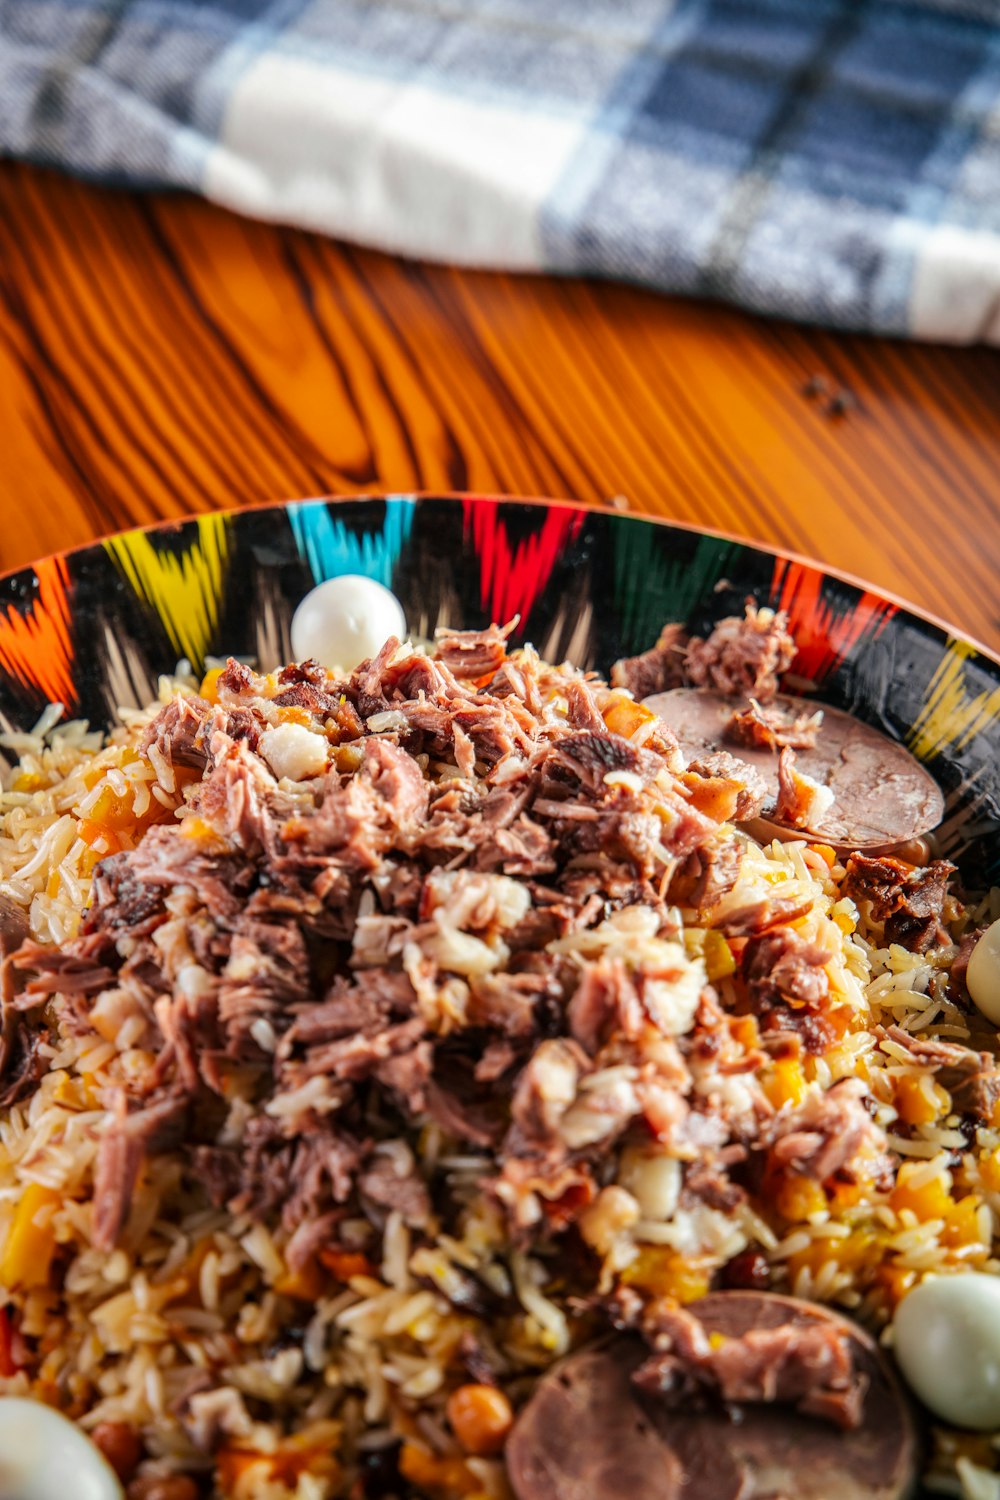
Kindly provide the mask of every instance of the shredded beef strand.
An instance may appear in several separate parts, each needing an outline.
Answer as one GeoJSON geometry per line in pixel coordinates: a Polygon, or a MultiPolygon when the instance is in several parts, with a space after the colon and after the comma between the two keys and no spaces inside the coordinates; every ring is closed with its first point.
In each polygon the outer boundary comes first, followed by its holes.
{"type": "Polygon", "coordinates": [[[685,681],[684,652],[687,642],[687,635],[683,625],[669,624],[664,627],[655,646],[636,656],[619,660],[612,667],[610,677],[611,685],[628,689],[637,701],[682,685],[685,681]]]}
{"type": "Polygon", "coordinates": [[[949,883],[956,868],[945,860],[935,860],[927,867],[915,869],[890,856],[865,856],[855,852],[848,861],[844,893],[856,902],[869,901],[873,920],[884,923],[885,942],[898,944],[916,953],[951,941],[943,920],[949,883]]]}
{"type": "Polygon", "coordinates": [[[796,644],[787,630],[787,617],[782,613],[757,609],[753,601],[748,599],[744,617],[730,617],[719,622],[707,639],[693,638],[687,648],[684,665],[688,680],[696,686],[709,687],[722,694],[756,699],[760,703],[770,702],[777,694],[780,676],[791,665],[796,653],[796,644]]]}
{"type": "Polygon", "coordinates": [[[815,748],[823,717],[822,710],[810,714],[786,709],[776,705],[764,706],[752,697],[747,708],[734,710],[725,728],[724,735],[730,742],[749,748],[781,749],[786,747],[795,750],[815,748]]]}
{"type": "Polygon", "coordinates": [[[712,1340],[695,1314],[666,1299],[652,1302],[639,1317],[641,1330],[654,1351],[635,1372],[632,1380],[645,1393],[672,1404],[680,1404],[705,1391],[730,1404],[783,1403],[852,1431],[862,1421],[866,1381],[855,1369],[848,1337],[832,1320],[801,1324],[790,1321],[775,1328],[752,1329],[741,1335],[712,1340]]]}

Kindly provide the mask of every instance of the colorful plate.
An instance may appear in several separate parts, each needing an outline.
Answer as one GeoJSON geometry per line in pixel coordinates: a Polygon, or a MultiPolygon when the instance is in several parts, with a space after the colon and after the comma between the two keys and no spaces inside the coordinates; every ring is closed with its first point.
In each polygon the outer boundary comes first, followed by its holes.
{"type": "Polygon", "coordinates": [[[794,671],[815,684],[819,700],[847,709],[910,747],[939,781],[947,797],[941,852],[961,862],[969,882],[1000,878],[1000,664],[984,651],[882,594],[804,561],[712,533],[564,503],[487,498],[390,496],[333,501],[309,500],[133,530],[0,578],[0,719],[6,728],[29,728],[49,700],[61,700],[71,715],[110,724],[116,704],[138,705],[154,696],[156,676],[187,656],[197,668],[208,655],[251,655],[269,666],[290,656],[289,623],[295,604],[314,583],[344,572],[363,573],[389,585],[401,599],[412,631],[429,636],[438,625],[476,627],[521,616],[515,640],[530,640],[547,656],[606,671],[615,658],[650,646],[666,620],[683,620],[700,633],[723,615],[741,611],[746,596],[787,610],[800,648],[794,671]]]}

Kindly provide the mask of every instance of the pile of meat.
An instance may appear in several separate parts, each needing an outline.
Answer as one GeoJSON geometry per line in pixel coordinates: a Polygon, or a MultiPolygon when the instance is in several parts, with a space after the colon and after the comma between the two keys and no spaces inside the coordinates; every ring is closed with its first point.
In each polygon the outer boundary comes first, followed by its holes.
{"type": "MultiPolygon", "coordinates": [[[[656,1142],[684,1165],[683,1201],[729,1211],[752,1181],[789,1169],[827,1181],[863,1154],[884,1174],[887,1158],[858,1079],[775,1114],[756,1077],[766,1057],[825,1047],[826,953],[789,926],[804,910],[778,897],[714,915],[738,879],[745,846],[724,820],[754,804],[755,786],[732,757],[685,768],[670,731],[627,697],[572,669],[551,669],[529,651],[509,657],[503,631],[444,633],[432,658],[393,641],[342,682],[313,662],[286,667],[271,684],[232,660],[218,682],[218,703],[182,696],[163,708],[145,737],[167,764],[198,769],[182,820],[148,830],[136,849],[103,860],[78,938],[58,951],[26,942],[9,961],[0,1083],[9,1101],[35,1088],[37,1040],[45,1028],[130,1027],[131,1044],[153,1060],[104,1101],[114,1117],[101,1142],[94,1186],[94,1241],[111,1248],[125,1231],[134,1183],[146,1155],[176,1151],[215,1202],[281,1227],[290,1264],[303,1263],[360,1209],[377,1225],[394,1208],[419,1232],[448,1221],[449,1205],[410,1149],[428,1122],[493,1163],[485,1182],[517,1239],[558,1234],[589,1213],[594,1247],[601,1249],[600,1202],[613,1218],[612,1156],[630,1141],[656,1142]],[[750,1048],[680,940],[674,903],[681,901],[728,938],[763,1045],[750,1048]],[[297,726],[324,737],[327,765],[304,780],[278,780],[267,757],[268,737],[291,712],[297,726]]],[[[870,887],[893,921],[907,921],[906,870],[890,892],[870,887]]],[[[937,920],[923,890],[919,937],[937,920]]]]}

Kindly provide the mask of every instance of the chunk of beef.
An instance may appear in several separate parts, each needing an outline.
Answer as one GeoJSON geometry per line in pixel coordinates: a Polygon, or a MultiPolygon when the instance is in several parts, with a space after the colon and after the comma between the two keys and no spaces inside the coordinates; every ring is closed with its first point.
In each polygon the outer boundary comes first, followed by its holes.
{"type": "Polygon", "coordinates": [[[474,860],[475,868],[486,871],[501,870],[508,875],[537,876],[551,873],[556,867],[556,844],[549,831],[522,812],[510,826],[502,826],[491,829],[477,847],[474,860]]]}
{"type": "Polygon", "coordinates": [[[594,686],[582,677],[569,677],[562,683],[562,691],[566,701],[568,721],[575,729],[589,731],[601,737],[608,732],[596,696],[594,686]]]}
{"type": "Polygon", "coordinates": [[[758,610],[752,600],[747,600],[745,617],[729,617],[719,622],[707,639],[693,638],[688,646],[684,660],[686,676],[696,686],[709,687],[723,694],[757,699],[761,703],[770,702],[777,694],[780,676],[791,664],[796,653],[795,642],[787,630],[787,616],[768,609],[758,610]]]}
{"type": "Polygon", "coordinates": [[[717,751],[710,754],[698,756],[688,762],[686,770],[709,782],[721,782],[734,785],[736,792],[732,816],[738,822],[748,821],[758,816],[767,797],[767,786],[761,773],[753,766],[726,751],[717,751]]]}
{"type": "Polygon", "coordinates": [[[935,1069],[935,1080],[950,1093],[954,1110],[985,1122],[992,1121],[995,1106],[1000,1096],[1000,1064],[993,1054],[940,1039],[915,1036],[896,1025],[886,1028],[884,1035],[905,1050],[915,1064],[935,1069]]]}
{"type": "Polygon", "coordinates": [[[286,1196],[281,1208],[281,1220],[285,1229],[299,1234],[300,1253],[308,1241],[301,1232],[303,1226],[314,1226],[322,1220],[325,1230],[332,1224],[331,1209],[347,1202],[358,1179],[366,1153],[366,1146],[335,1121],[328,1118],[296,1138],[291,1155],[291,1175],[285,1186],[286,1196]]]}
{"type": "MultiPolygon", "coordinates": [[[[163,891],[161,886],[139,878],[135,868],[136,862],[132,853],[122,853],[106,857],[94,869],[89,908],[85,914],[81,929],[84,934],[98,930],[125,931],[134,936],[145,936],[164,920],[163,891]]],[[[151,829],[144,838],[156,842],[151,829]]]]}
{"type": "Polygon", "coordinates": [[[408,832],[420,825],[426,817],[428,801],[428,786],[419,766],[411,755],[390,741],[379,738],[365,740],[364,753],[364,770],[374,789],[383,802],[386,816],[400,832],[408,832]]]}
{"type": "Polygon", "coordinates": [[[791,711],[775,705],[763,706],[755,699],[751,699],[748,707],[734,711],[726,726],[725,737],[732,742],[752,749],[811,749],[815,747],[823,716],[822,709],[810,714],[791,711]]]}
{"type": "Polygon", "coordinates": [[[780,750],[778,765],[778,790],[772,814],[774,821],[791,828],[816,831],[822,829],[823,819],[833,805],[834,796],[829,788],[795,769],[795,752],[787,745],[780,750]]]}
{"type": "Polygon", "coordinates": [[[684,664],[684,652],[687,642],[687,635],[683,625],[672,623],[664,627],[655,645],[639,655],[617,661],[611,669],[610,679],[612,686],[628,689],[637,701],[682,685],[685,679],[684,664]]]}
{"type": "Polygon", "coordinates": [[[247,1214],[255,1220],[264,1220],[279,1212],[284,1229],[294,1233],[301,1225],[315,1222],[349,1199],[365,1155],[365,1145],[330,1119],[315,1120],[308,1133],[297,1138],[287,1137],[279,1120],[262,1113],[249,1119],[239,1145],[193,1147],[192,1156],[194,1168],[214,1203],[236,1214],[247,1214]]]}
{"type": "Polygon", "coordinates": [[[646,1393],[676,1405],[687,1402],[698,1389],[710,1391],[729,1404],[778,1403],[794,1405],[803,1414],[821,1416],[848,1430],[861,1424],[866,1383],[858,1378],[847,1333],[833,1318],[804,1322],[791,1319],[775,1327],[753,1328],[731,1336],[710,1336],[694,1312],[678,1306],[670,1299],[651,1302],[641,1317],[642,1332],[655,1351],[633,1374],[634,1383],[646,1393]]]}
{"type": "Polygon", "coordinates": [[[218,1016],[226,1032],[226,1046],[231,1057],[258,1059],[262,1044],[266,1050],[273,1050],[265,1039],[274,1033],[275,1025],[281,1030],[290,1005],[308,998],[311,987],[309,955],[301,930],[293,922],[275,923],[249,919],[234,933],[217,998],[218,1016]],[[267,1024],[263,1032],[258,1024],[261,1020],[267,1024]]]}
{"type": "Polygon", "coordinates": [[[255,690],[255,677],[252,668],[230,656],[216,683],[216,690],[220,697],[227,699],[253,695],[255,690]]]}
{"type": "Polygon", "coordinates": [[[138,1174],[146,1155],[175,1149],[182,1141],[189,1114],[189,1101],[181,1094],[169,1093],[160,1098],[148,1100],[130,1114],[124,1094],[119,1097],[115,1112],[101,1138],[94,1172],[92,1241],[99,1250],[109,1252],[119,1241],[127,1219],[138,1174]]]}
{"type": "Polygon", "coordinates": [[[788,1168],[822,1184],[842,1168],[847,1167],[862,1150],[880,1154],[885,1148],[885,1138],[865,1107],[867,1088],[860,1078],[845,1078],[823,1093],[811,1095],[800,1105],[783,1111],[776,1117],[770,1129],[770,1159],[774,1166],[788,1168]]]}
{"type": "Polygon", "coordinates": [[[511,626],[502,629],[492,624],[486,631],[465,631],[441,629],[436,632],[435,656],[445,664],[456,679],[476,681],[489,680],[505,661],[507,640],[511,626]]]}
{"type": "Polygon", "coordinates": [[[155,717],[147,727],[140,742],[140,753],[146,754],[154,745],[169,765],[179,765],[203,771],[210,758],[208,742],[216,725],[216,718],[212,705],[200,697],[178,694],[155,717]]]}
{"type": "Polygon", "coordinates": [[[624,964],[620,960],[604,959],[586,964],[567,1012],[570,1035],[588,1054],[595,1055],[614,1032],[619,1032],[630,1038],[638,1038],[646,1019],[641,1000],[624,964]]]}
{"type": "Polygon", "coordinates": [[[855,853],[848,861],[844,893],[857,902],[869,901],[873,919],[884,923],[885,943],[896,943],[914,952],[925,952],[928,948],[949,942],[949,936],[943,923],[944,909],[950,880],[956,868],[946,861],[936,860],[924,868],[913,869],[891,856],[869,857],[855,853]]]}
{"type": "Polygon", "coordinates": [[[373,1204],[391,1211],[398,1211],[412,1228],[425,1228],[430,1217],[431,1207],[427,1187],[419,1176],[414,1163],[393,1155],[377,1154],[360,1174],[358,1183],[361,1194],[373,1204]]]}
{"type": "Polygon", "coordinates": [[[694,880],[686,901],[700,912],[709,912],[735,887],[741,871],[744,854],[744,846],[733,838],[718,840],[691,854],[683,869],[684,876],[694,880]]]}
{"type": "Polygon", "coordinates": [[[959,940],[957,951],[949,972],[949,985],[950,997],[961,1006],[968,1006],[971,1002],[967,981],[968,967],[973,952],[979,940],[987,930],[984,925],[967,930],[959,940]]]}
{"type": "Polygon", "coordinates": [[[303,1059],[285,1065],[281,1076],[294,1089],[309,1078],[322,1076],[357,1084],[370,1077],[389,1059],[409,1052],[420,1043],[424,1030],[423,1019],[416,1017],[411,1020],[387,1027],[371,1035],[357,1034],[309,1048],[303,1059]]]}
{"type": "Polygon", "coordinates": [[[375,1067],[373,1075],[378,1081],[412,1118],[428,1111],[428,1090],[433,1070],[433,1046],[427,1039],[420,1041],[413,1047],[390,1056],[375,1067]]]}
{"type": "Polygon", "coordinates": [[[754,1007],[759,1008],[779,999],[789,999],[811,1008],[819,1007],[829,994],[829,982],[825,967],[832,956],[821,946],[803,939],[792,927],[779,926],[749,939],[743,953],[741,967],[754,1007]]]}
{"type": "Polygon", "coordinates": [[[681,1201],[682,1207],[689,1208],[704,1205],[723,1213],[731,1213],[746,1200],[746,1192],[729,1177],[724,1164],[707,1153],[700,1160],[689,1165],[685,1170],[681,1201]]]}
{"type": "Polygon", "coordinates": [[[561,989],[552,972],[505,972],[477,975],[471,980],[468,1016],[471,1024],[484,1027],[510,1038],[527,1038],[537,1035],[540,1028],[539,1012],[549,1013],[552,1005],[561,999],[561,989]]]}
{"type": "Polygon", "coordinates": [[[12,1002],[18,1009],[31,1009],[53,994],[86,996],[98,993],[114,982],[115,972],[111,965],[118,962],[113,946],[106,933],[94,933],[77,939],[61,949],[43,946],[29,940],[9,956],[9,961],[16,969],[29,972],[30,977],[12,1002]]]}
{"type": "Polygon", "coordinates": [[[0,1016],[0,1108],[8,1108],[32,1093],[46,1066],[39,1056],[39,1045],[44,1033],[40,1028],[30,1025],[12,1004],[17,985],[12,957],[28,939],[30,929],[26,910],[7,897],[0,893],[0,1016]]]}
{"type": "Polygon", "coordinates": [[[792,922],[806,914],[812,907],[812,900],[790,897],[769,897],[729,911],[713,924],[729,938],[749,937],[767,932],[780,925],[792,922]]]}
{"type": "MultiPolygon", "coordinates": [[[[228,750],[222,755],[214,769],[200,785],[196,808],[203,818],[249,858],[257,858],[261,852],[271,852],[276,848],[278,820],[268,801],[275,783],[264,763],[251,752],[248,745],[230,742],[228,750]]],[[[145,837],[139,847],[142,851],[147,841],[145,837]]]]}
{"type": "Polygon", "coordinates": [[[6,1110],[28,1098],[33,1093],[48,1067],[47,1061],[40,1054],[41,1043],[49,1037],[46,1029],[30,1025],[24,1017],[10,1010],[4,1019],[0,1043],[0,1109],[6,1110]]]}

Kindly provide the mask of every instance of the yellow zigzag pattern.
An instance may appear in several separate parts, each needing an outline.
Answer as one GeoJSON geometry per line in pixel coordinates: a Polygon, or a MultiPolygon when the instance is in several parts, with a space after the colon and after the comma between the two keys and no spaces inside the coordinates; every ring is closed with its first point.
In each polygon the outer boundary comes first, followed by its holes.
{"type": "Polygon", "coordinates": [[[1000,713],[1000,688],[973,696],[966,691],[964,662],[978,655],[974,648],[958,640],[949,639],[946,652],[928,687],[924,705],[908,736],[910,748],[920,759],[928,759],[950,744],[960,751],[992,720],[1000,713]]]}
{"type": "Polygon", "coordinates": [[[135,531],[105,540],[104,546],[136,593],[155,609],[178,655],[188,658],[197,669],[202,664],[218,620],[228,548],[225,519],[219,516],[207,516],[196,519],[197,539],[181,554],[159,549],[148,535],[135,531]]]}

